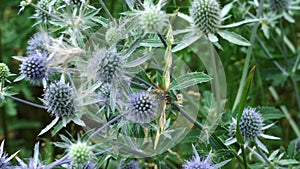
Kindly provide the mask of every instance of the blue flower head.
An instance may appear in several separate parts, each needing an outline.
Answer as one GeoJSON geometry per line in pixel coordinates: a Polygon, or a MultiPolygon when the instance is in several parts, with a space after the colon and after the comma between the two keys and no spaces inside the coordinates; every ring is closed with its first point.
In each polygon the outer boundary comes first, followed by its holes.
{"type": "Polygon", "coordinates": [[[13,57],[16,59],[21,61],[22,62],[19,69],[21,75],[14,81],[18,81],[24,79],[28,81],[33,85],[38,85],[38,86],[46,83],[46,79],[48,75],[48,70],[47,59],[45,53],[41,53],[37,52],[36,53],[28,57],[13,57]]]}
{"type": "Polygon", "coordinates": [[[260,114],[253,108],[245,108],[243,111],[241,119],[239,125],[241,133],[245,140],[253,140],[257,137],[261,135],[263,130],[263,120],[260,114]]]}
{"type": "Polygon", "coordinates": [[[30,56],[35,54],[36,52],[49,54],[48,50],[47,49],[48,46],[51,46],[51,40],[49,36],[45,33],[41,32],[37,32],[28,40],[27,53],[30,56]]]}
{"type": "MultiPolygon", "coordinates": [[[[100,63],[97,73],[98,71],[98,75],[101,80],[106,83],[110,83],[113,81],[118,80],[118,74],[122,71],[123,67],[124,61],[120,54],[119,54],[116,52],[108,50],[106,50],[104,56],[100,62],[100,63]]],[[[101,52],[103,52],[102,50],[101,52]]]]}
{"type": "Polygon", "coordinates": [[[156,96],[152,94],[149,92],[142,92],[140,93],[134,94],[131,98],[129,109],[128,112],[129,110],[128,118],[133,121],[140,123],[147,123],[151,121],[155,118],[156,118],[158,113],[157,113],[159,105],[156,96]]]}
{"type": "Polygon", "coordinates": [[[74,116],[75,112],[74,99],[74,93],[72,87],[65,83],[61,81],[53,83],[51,83],[45,91],[44,98],[44,102],[47,107],[48,111],[49,112],[53,115],[57,117],[61,117],[63,118],[69,116],[74,116]]]}

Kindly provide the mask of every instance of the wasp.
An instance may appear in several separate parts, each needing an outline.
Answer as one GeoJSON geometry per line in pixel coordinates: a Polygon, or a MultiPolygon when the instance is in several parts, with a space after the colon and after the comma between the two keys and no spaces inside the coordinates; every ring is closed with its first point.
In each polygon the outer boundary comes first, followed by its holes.
{"type": "Polygon", "coordinates": [[[165,105],[169,105],[173,103],[177,103],[181,104],[182,102],[182,95],[178,95],[172,94],[168,91],[162,90],[163,89],[159,89],[155,88],[157,89],[151,89],[149,92],[153,94],[158,100],[163,101],[167,104],[165,105]]]}

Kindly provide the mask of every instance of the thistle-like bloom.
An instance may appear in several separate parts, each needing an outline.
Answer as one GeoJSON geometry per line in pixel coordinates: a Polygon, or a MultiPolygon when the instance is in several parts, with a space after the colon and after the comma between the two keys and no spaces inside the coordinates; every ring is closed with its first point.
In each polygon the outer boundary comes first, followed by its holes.
{"type": "Polygon", "coordinates": [[[218,29],[220,25],[221,21],[221,12],[220,7],[217,1],[215,0],[195,0],[194,2],[193,0],[190,10],[190,15],[193,21],[194,26],[199,29],[199,30],[205,34],[211,33],[214,34],[218,29]]]}
{"type": "Polygon", "coordinates": [[[37,32],[28,40],[27,53],[30,57],[31,56],[37,53],[44,53],[49,54],[47,47],[50,46],[51,46],[51,38],[45,33],[41,32],[37,32]]]}
{"type": "Polygon", "coordinates": [[[113,81],[117,80],[118,75],[121,74],[123,68],[124,62],[123,58],[122,57],[119,53],[112,51],[107,50],[106,52],[105,50],[105,54],[100,63],[98,70],[97,70],[99,78],[104,82],[106,83],[110,83],[113,81]]]}
{"type": "Polygon", "coordinates": [[[37,85],[46,84],[46,82],[48,75],[48,68],[46,55],[45,53],[41,53],[37,52],[32,55],[28,57],[21,57],[15,56],[14,58],[22,62],[20,66],[20,73],[21,75],[14,81],[19,81],[23,79],[24,79],[28,81],[33,85],[37,85]]]}
{"type": "Polygon", "coordinates": [[[10,71],[7,65],[3,63],[0,63],[0,84],[3,80],[4,81],[9,77],[10,73],[10,71]]]}
{"type": "MultiPolygon", "coordinates": [[[[264,130],[269,128],[274,125],[273,123],[269,125],[265,126],[264,127],[263,120],[263,119],[258,111],[254,108],[252,108],[248,107],[243,110],[242,116],[239,125],[240,131],[242,136],[246,143],[245,146],[247,146],[250,141],[254,141],[260,148],[266,152],[268,152],[268,150],[267,149],[259,139],[259,137],[261,137],[269,139],[280,139],[280,138],[264,134],[263,132],[264,130]]],[[[233,119],[233,123],[229,126],[229,130],[230,138],[226,140],[225,145],[230,145],[236,142],[237,140],[235,136],[236,134],[236,127],[237,123],[236,119],[233,119]]]]}
{"type": "Polygon", "coordinates": [[[194,156],[189,160],[185,160],[184,165],[183,163],[182,169],[216,169],[221,167],[228,163],[231,160],[228,160],[221,162],[217,164],[213,164],[211,161],[210,154],[205,158],[201,158],[198,153],[194,146],[193,147],[194,156]]]}
{"type": "Polygon", "coordinates": [[[276,12],[282,12],[288,9],[290,4],[290,0],[269,0],[269,2],[271,9],[272,10],[276,12]]]}
{"type": "Polygon", "coordinates": [[[152,4],[153,5],[145,6],[145,10],[141,11],[140,12],[139,18],[139,22],[138,22],[141,29],[146,33],[160,32],[167,26],[168,22],[168,18],[167,14],[163,11],[159,10],[161,9],[157,7],[152,4]]]}
{"type": "Polygon", "coordinates": [[[243,112],[239,125],[241,133],[245,140],[254,140],[254,139],[262,134],[263,126],[263,120],[261,116],[255,109],[251,108],[245,108],[243,112]]]}
{"type": "MultiPolygon", "coordinates": [[[[56,1],[50,0],[39,0],[37,4],[37,8],[38,7],[48,12],[49,13],[53,13],[53,8],[54,10],[53,6],[55,2],[56,1]]],[[[43,22],[45,23],[46,22],[50,19],[50,16],[43,11],[42,11],[38,9],[36,9],[35,12],[35,14],[31,17],[34,18],[38,20],[36,24],[43,22]]]]}
{"type": "Polygon", "coordinates": [[[75,112],[74,98],[75,96],[72,87],[65,83],[61,81],[60,81],[56,83],[51,83],[47,89],[46,90],[44,96],[45,105],[47,106],[48,112],[50,112],[52,116],[61,117],[73,116],[75,112]]]}
{"type": "Polygon", "coordinates": [[[108,44],[113,44],[117,43],[120,39],[122,35],[121,36],[121,31],[116,27],[112,27],[108,29],[105,34],[105,39],[108,44]]]}
{"type": "Polygon", "coordinates": [[[130,104],[128,110],[129,114],[126,117],[130,120],[140,123],[148,123],[156,118],[158,114],[158,110],[159,104],[157,99],[155,95],[154,95],[149,92],[144,92],[135,94],[131,97],[130,104]]]}
{"type": "Polygon", "coordinates": [[[62,135],[60,135],[61,139],[65,142],[55,142],[54,144],[58,147],[66,149],[68,158],[66,159],[71,161],[71,163],[66,166],[67,168],[86,169],[92,169],[93,166],[96,159],[95,157],[96,157],[95,153],[93,151],[96,145],[89,145],[87,141],[87,133],[80,138],[79,135],[76,141],[73,137],[70,139],[62,135]]]}
{"type": "Polygon", "coordinates": [[[69,84],[65,83],[64,78],[63,78],[58,82],[54,82],[49,85],[45,90],[44,98],[42,99],[41,99],[47,108],[47,111],[53,116],[55,116],[55,118],[46,128],[41,131],[39,135],[43,134],[49,130],[57,123],[59,119],[62,119],[63,126],[66,126],[67,122],[67,118],[71,118],[72,121],[77,124],[83,126],[85,125],[83,121],[81,121],[77,114],[75,107],[75,100],[76,96],[74,90],[69,84]]]}
{"type": "Polygon", "coordinates": [[[9,167],[10,160],[15,156],[18,152],[17,152],[12,155],[8,157],[8,156],[4,151],[4,139],[1,143],[0,148],[0,168],[3,169],[9,169],[12,167],[9,167]]]}
{"type": "Polygon", "coordinates": [[[78,141],[70,146],[68,151],[69,153],[70,158],[73,163],[77,165],[83,166],[85,165],[88,160],[89,162],[93,153],[90,146],[87,145],[87,143],[85,143],[78,141]]]}

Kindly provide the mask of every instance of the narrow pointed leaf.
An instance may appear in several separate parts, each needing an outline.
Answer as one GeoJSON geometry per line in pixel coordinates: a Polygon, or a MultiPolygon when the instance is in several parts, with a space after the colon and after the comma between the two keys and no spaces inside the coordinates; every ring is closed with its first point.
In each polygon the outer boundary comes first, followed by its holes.
{"type": "Polygon", "coordinates": [[[218,33],[221,37],[230,42],[237,45],[244,46],[249,46],[252,44],[249,41],[240,35],[233,32],[231,32],[223,30],[221,32],[221,29],[218,33]]]}
{"type": "Polygon", "coordinates": [[[246,81],[242,94],[241,100],[239,104],[239,106],[237,118],[237,125],[236,130],[237,128],[236,135],[236,136],[238,143],[243,144],[244,144],[244,142],[243,138],[241,134],[239,125],[242,115],[245,105],[246,101],[251,85],[254,75],[255,67],[257,66],[254,66],[251,70],[246,80],[246,81]]]}
{"type": "Polygon", "coordinates": [[[179,90],[193,86],[199,84],[210,81],[211,79],[212,78],[208,75],[202,72],[191,72],[193,73],[189,73],[182,75],[174,80],[171,84],[170,87],[171,90],[179,90]]]}

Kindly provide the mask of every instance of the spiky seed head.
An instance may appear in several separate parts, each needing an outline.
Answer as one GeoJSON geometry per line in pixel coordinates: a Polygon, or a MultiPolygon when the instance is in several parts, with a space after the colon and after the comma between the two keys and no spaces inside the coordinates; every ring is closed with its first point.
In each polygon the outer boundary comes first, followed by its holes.
{"type": "Polygon", "coordinates": [[[40,53],[36,53],[28,57],[23,61],[22,62],[20,66],[20,71],[21,75],[25,77],[25,79],[34,85],[41,85],[44,78],[46,78],[47,74],[47,69],[46,58],[45,54],[40,53]]]}
{"type": "Polygon", "coordinates": [[[105,53],[105,55],[100,62],[100,64],[97,72],[98,72],[99,77],[102,81],[106,83],[110,83],[114,80],[116,80],[117,75],[121,72],[123,64],[123,59],[120,54],[119,54],[116,52],[107,50],[105,53]]]}
{"type": "Polygon", "coordinates": [[[33,55],[37,52],[42,53],[48,53],[47,47],[51,45],[51,40],[47,34],[41,32],[37,32],[28,40],[27,53],[29,55],[33,55]]]}
{"type": "Polygon", "coordinates": [[[121,34],[120,30],[116,27],[112,27],[110,28],[106,31],[105,38],[105,39],[108,44],[114,44],[118,42],[120,38],[121,34]]]}
{"type": "Polygon", "coordinates": [[[90,161],[92,156],[92,152],[91,148],[87,145],[87,143],[78,142],[73,144],[72,144],[69,149],[69,155],[72,162],[76,165],[82,166],[89,162],[90,161]]]}
{"type": "Polygon", "coordinates": [[[57,82],[55,82],[50,84],[46,90],[44,96],[44,100],[46,107],[47,105],[48,112],[57,117],[62,117],[70,116],[74,115],[75,111],[74,102],[74,97],[73,89],[67,84],[61,81],[57,82]]]}
{"type": "Polygon", "coordinates": [[[221,14],[220,7],[217,1],[215,0],[194,0],[190,8],[190,15],[193,21],[194,26],[198,29],[203,33],[206,34],[212,33],[213,34],[217,31],[220,25],[221,21],[221,14]]]}
{"type": "Polygon", "coordinates": [[[149,92],[141,92],[143,93],[138,93],[132,96],[130,104],[129,112],[130,112],[128,116],[130,120],[140,123],[147,123],[154,119],[157,115],[158,107],[158,101],[156,97],[149,92]]]}
{"type": "Polygon", "coordinates": [[[290,2],[290,0],[269,0],[269,2],[271,9],[272,10],[276,12],[282,12],[288,9],[290,2]]]}
{"type": "Polygon", "coordinates": [[[165,25],[166,27],[168,22],[168,17],[166,13],[157,8],[150,6],[151,7],[147,8],[143,11],[141,11],[141,13],[139,17],[139,25],[142,30],[147,33],[160,32],[164,29],[165,25]]]}
{"type": "Polygon", "coordinates": [[[263,120],[260,114],[253,108],[245,108],[243,111],[241,119],[239,125],[241,133],[245,140],[252,140],[261,135],[262,133],[263,124],[263,120]]]}
{"type": "Polygon", "coordinates": [[[0,82],[7,79],[10,73],[10,71],[7,65],[3,63],[0,63],[0,82]]]}

